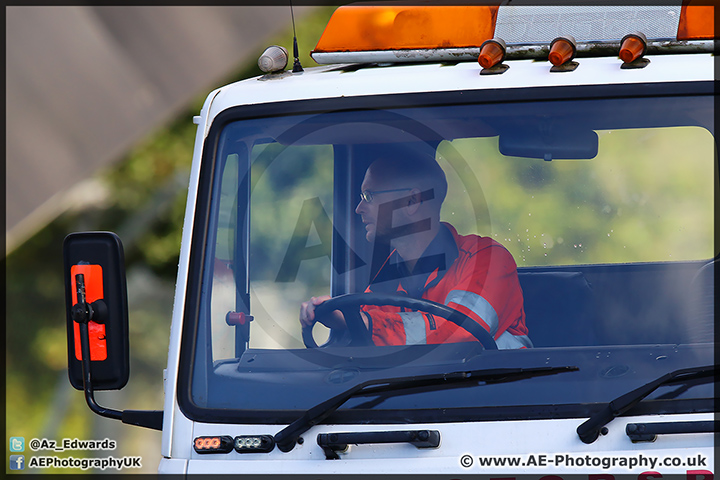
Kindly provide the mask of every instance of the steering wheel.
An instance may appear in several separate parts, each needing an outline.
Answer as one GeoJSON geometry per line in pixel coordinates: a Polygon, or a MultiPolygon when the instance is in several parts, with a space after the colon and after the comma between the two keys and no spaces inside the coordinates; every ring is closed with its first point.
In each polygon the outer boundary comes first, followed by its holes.
{"type": "MultiPolygon", "coordinates": [[[[485,349],[492,350],[499,349],[490,333],[473,319],[461,312],[445,305],[425,299],[417,299],[409,297],[389,294],[364,293],[362,294],[345,294],[330,299],[317,306],[315,310],[316,317],[328,315],[335,310],[341,311],[344,316],[351,339],[349,346],[373,345],[372,335],[363,322],[360,312],[360,305],[378,305],[403,307],[440,316],[456,324],[475,337],[485,349]]],[[[302,330],[302,337],[306,348],[318,348],[311,331],[313,326],[305,326],[302,330]]]]}

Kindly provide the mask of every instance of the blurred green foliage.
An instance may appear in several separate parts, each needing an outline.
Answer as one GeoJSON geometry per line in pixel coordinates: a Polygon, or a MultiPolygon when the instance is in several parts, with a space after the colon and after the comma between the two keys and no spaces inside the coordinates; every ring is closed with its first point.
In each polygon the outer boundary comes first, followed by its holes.
{"type": "Polygon", "coordinates": [[[717,181],[713,175],[714,140],[710,132],[698,126],[601,131],[598,157],[591,160],[545,160],[507,157],[499,153],[497,137],[458,140],[440,146],[440,155],[455,168],[464,168],[463,177],[451,175],[448,199],[443,207],[443,218],[453,223],[461,232],[490,235],[509,249],[519,266],[671,261],[707,259],[713,257],[714,191],[717,181]],[[467,193],[468,178],[478,179],[479,192],[467,193]]]}
{"type": "MultiPolygon", "coordinates": [[[[63,238],[70,232],[85,230],[108,230],[117,232],[124,242],[129,286],[131,375],[129,385],[121,392],[98,392],[98,403],[119,409],[161,409],[163,400],[162,371],[166,363],[173,294],[196,126],[190,120],[199,112],[209,90],[217,86],[261,74],[256,62],[264,46],[227,78],[200,94],[173,121],[151,133],[113,166],[98,174],[93,188],[103,189],[105,200],[62,214],[6,257],[6,422],[8,436],[23,436],[28,440],[48,435],[52,438],[102,439],[106,436],[118,440],[118,450],[113,455],[142,455],[145,472],[155,472],[160,456],[160,433],[97,417],[86,407],[83,393],[71,389],[66,373],[67,360],[62,251],[63,238]]],[[[301,60],[305,68],[316,66],[309,56],[334,8],[322,7],[297,20],[297,31],[301,60]]],[[[276,37],[266,43],[284,45],[292,53],[292,30],[288,11],[287,27],[276,37]]],[[[75,456],[88,454],[74,451],[75,456]]]]}

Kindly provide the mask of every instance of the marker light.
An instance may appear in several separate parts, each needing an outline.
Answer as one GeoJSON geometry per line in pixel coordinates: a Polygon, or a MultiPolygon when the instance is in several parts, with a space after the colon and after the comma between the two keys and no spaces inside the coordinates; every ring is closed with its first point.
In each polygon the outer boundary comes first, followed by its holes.
{"type": "Polygon", "coordinates": [[[193,445],[196,452],[201,454],[216,453],[228,453],[233,450],[233,438],[229,436],[205,436],[195,438],[193,445]]]}
{"type": "Polygon", "coordinates": [[[281,46],[269,46],[258,59],[258,65],[261,70],[266,73],[283,71],[287,65],[289,56],[287,50],[281,46]]]}
{"type": "Polygon", "coordinates": [[[257,435],[255,436],[239,436],[234,438],[234,448],[239,453],[258,453],[269,452],[274,449],[275,445],[273,437],[269,435],[257,435]]]}
{"type": "Polygon", "coordinates": [[[714,5],[693,5],[693,3],[708,3],[710,2],[696,1],[684,1],[681,10],[678,27],[677,36],[677,40],[710,40],[714,39],[714,5]]]}
{"type": "Polygon", "coordinates": [[[639,32],[627,35],[622,39],[620,51],[619,52],[619,56],[621,60],[626,63],[630,63],[640,58],[645,54],[647,47],[647,39],[645,35],[639,32]]]}
{"type": "Polygon", "coordinates": [[[560,66],[573,59],[576,52],[576,42],[574,38],[570,36],[565,36],[556,38],[551,42],[550,51],[548,58],[551,63],[555,66],[560,66]]]}
{"type": "Polygon", "coordinates": [[[487,69],[491,68],[504,60],[506,52],[506,44],[502,39],[498,38],[485,41],[482,45],[480,53],[478,58],[478,62],[483,68],[487,69]]]}

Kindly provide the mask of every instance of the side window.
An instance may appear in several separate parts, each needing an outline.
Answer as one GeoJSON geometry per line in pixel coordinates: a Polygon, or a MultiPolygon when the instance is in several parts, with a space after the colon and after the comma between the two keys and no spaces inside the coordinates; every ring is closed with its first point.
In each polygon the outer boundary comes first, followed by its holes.
{"type": "Polygon", "coordinates": [[[239,159],[237,154],[231,154],[226,157],[220,183],[220,196],[218,208],[217,231],[215,243],[215,253],[212,268],[212,294],[210,306],[211,314],[211,325],[213,352],[213,358],[217,359],[234,357],[235,348],[235,336],[225,320],[227,313],[236,310],[237,298],[234,269],[242,263],[236,261],[236,242],[238,241],[236,229],[238,213],[239,169],[239,159]]]}
{"type": "Polygon", "coordinates": [[[254,319],[250,327],[250,348],[303,348],[298,320],[299,304],[313,296],[330,294],[331,250],[333,204],[333,149],[330,145],[310,146],[273,144],[255,145],[251,153],[250,235],[249,252],[250,300],[254,319]]]}

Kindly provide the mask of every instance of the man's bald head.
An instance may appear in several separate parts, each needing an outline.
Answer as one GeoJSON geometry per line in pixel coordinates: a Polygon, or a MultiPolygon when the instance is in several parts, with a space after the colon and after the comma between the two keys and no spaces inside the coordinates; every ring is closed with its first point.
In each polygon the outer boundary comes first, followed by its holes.
{"type": "Polygon", "coordinates": [[[423,192],[432,189],[433,200],[428,201],[437,206],[438,212],[447,193],[447,181],[444,172],[437,162],[434,157],[434,150],[431,155],[430,149],[408,148],[392,149],[383,154],[370,165],[368,171],[374,180],[382,184],[384,188],[416,188],[423,192]]]}

